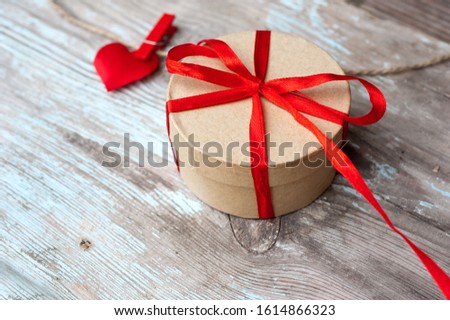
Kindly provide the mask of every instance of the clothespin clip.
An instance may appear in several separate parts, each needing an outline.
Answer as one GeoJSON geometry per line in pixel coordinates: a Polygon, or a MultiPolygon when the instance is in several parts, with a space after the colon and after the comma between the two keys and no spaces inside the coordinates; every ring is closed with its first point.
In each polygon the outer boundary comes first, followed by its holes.
{"type": "Polygon", "coordinates": [[[174,33],[176,32],[177,28],[172,25],[175,15],[165,13],[150,32],[144,41],[138,49],[133,53],[136,57],[142,60],[146,60],[159,49],[164,48],[170,40],[174,33]]]}
{"type": "Polygon", "coordinates": [[[94,65],[107,90],[111,91],[141,79],[149,75],[155,71],[159,64],[159,60],[156,54],[156,50],[164,48],[177,29],[172,23],[175,18],[174,15],[165,13],[154,26],[146,38],[137,50],[130,52],[128,48],[123,44],[119,43],[112,43],[104,46],[98,51],[94,61],[94,65]]]}

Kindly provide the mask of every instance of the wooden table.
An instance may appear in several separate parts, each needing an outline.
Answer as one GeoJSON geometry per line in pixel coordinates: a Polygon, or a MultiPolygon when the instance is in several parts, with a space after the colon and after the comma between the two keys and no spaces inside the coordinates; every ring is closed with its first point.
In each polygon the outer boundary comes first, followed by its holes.
{"type": "MultiPolygon", "coordinates": [[[[108,168],[101,166],[102,146],[109,141],[123,142],[124,133],[129,133],[132,140],[142,143],[153,142],[155,157],[161,159],[161,144],[166,141],[165,116],[165,90],[169,75],[163,68],[145,80],[118,91],[107,94],[91,65],[95,52],[109,40],[78,27],[61,18],[46,1],[8,1],[0,3],[1,173],[0,196],[0,297],[16,299],[146,299],[150,298],[305,299],[441,299],[442,295],[416,257],[398,236],[391,231],[366,201],[362,199],[342,176],[337,176],[331,187],[316,201],[305,209],[281,218],[268,221],[241,220],[214,210],[199,201],[183,184],[171,159],[167,167],[137,166],[137,154],[132,154],[131,167],[108,168]]],[[[398,5],[385,1],[265,1],[159,1],[137,1],[60,1],[76,17],[107,29],[137,46],[163,10],[176,13],[179,30],[170,45],[214,37],[232,32],[265,28],[292,33],[310,39],[332,54],[345,69],[378,68],[421,61],[450,49],[449,2],[404,0],[398,5]]],[[[348,153],[396,225],[437,261],[446,271],[450,273],[450,165],[448,159],[450,147],[450,66],[449,62],[397,75],[370,77],[385,92],[389,110],[381,122],[369,127],[350,127],[348,153]]],[[[362,114],[369,106],[360,88],[353,89],[353,112],[362,114]]]]}

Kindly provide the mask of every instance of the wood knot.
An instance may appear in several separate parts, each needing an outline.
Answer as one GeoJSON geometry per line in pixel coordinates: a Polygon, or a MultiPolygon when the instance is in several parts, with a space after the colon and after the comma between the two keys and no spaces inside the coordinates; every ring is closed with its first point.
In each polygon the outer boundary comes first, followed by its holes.
{"type": "Polygon", "coordinates": [[[82,239],[79,245],[82,250],[85,251],[89,250],[92,246],[92,245],[91,241],[90,241],[86,239],[82,239]]]}
{"type": "Polygon", "coordinates": [[[275,244],[277,242],[281,226],[281,220],[279,217],[272,219],[245,219],[229,215],[230,224],[234,237],[241,247],[245,249],[247,252],[255,254],[263,254],[269,251],[275,244]]]}

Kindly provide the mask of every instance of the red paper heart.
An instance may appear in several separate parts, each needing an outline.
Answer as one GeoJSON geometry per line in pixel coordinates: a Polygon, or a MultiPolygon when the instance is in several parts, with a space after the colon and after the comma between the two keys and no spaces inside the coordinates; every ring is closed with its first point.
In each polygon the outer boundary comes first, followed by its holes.
{"type": "Polygon", "coordinates": [[[157,55],[152,55],[149,60],[142,60],[135,57],[134,53],[129,51],[127,47],[120,43],[112,43],[107,45],[106,45],[99,50],[94,60],[94,65],[108,92],[114,90],[143,78],[155,71],[159,63],[157,55]]]}

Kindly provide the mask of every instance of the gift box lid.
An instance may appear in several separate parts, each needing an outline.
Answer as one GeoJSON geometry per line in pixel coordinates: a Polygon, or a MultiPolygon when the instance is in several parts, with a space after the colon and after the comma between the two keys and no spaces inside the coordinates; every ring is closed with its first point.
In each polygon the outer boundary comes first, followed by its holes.
{"type": "MultiPolygon", "coordinates": [[[[188,141],[189,135],[193,134],[194,140],[199,143],[194,149],[197,156],[204,156],[205,144],[213,142],[221,145],[224,151],[222,155],[213,155],[214,159],[223,163],[224,167],[233,167],[233,174],[243,174],[242,184],[251,186],[253,182],[249,173],[250,155],[241,151],[241,146],[249,141],[249,126],[252,107],[251,97],[240,101],[193,110],[174,113],[170,113],[172,142],[174,134],[179,134],[182,141],[188,141]],[[239,147],[226,147],[237,143],[239,147]]],[[[310,174],[310,167],[303,170],[296,170],[291,173],[281,172],[283,168],[294,166],[307,156],[312,157],[321,152],[322,148],[313,134],[294,120],[289,113],[262,97],[262,101],[266,134],[270,135],[269,139],[273,145],[268,153],[269,162],[273,168],[269,168],[270,185],[274,185],[288,182],[310,174]],[[292,143],[292,147],[287,147],[281,152],[281,143],[292,143]]],[[[316,45],[302,38],[279,32],[272,32],[266,81],[278,78],[300,76],[322,73],[344,74],[337,62],[327,53],[316,45]]],[[[342,81],[328,83],[301,91],[319,103],[348,114],[350,107],[350,90],[347,82],[342,81]]],[[[195,79],[173,74],[168,85],[167,100],[176,99],[226,89],[220,86],[195,79]]],[[[253,52],[254,48],[255,32],[239,32],[217,38],[229,45],[249,70],[254,74],[253,52]]],[[[342,126],[310,115],[306,115],[322,132],[329,132],[336,142],[342,136],[342,126]]],[[[189,57],[182,61],[204,65],[220,70],[229,71],[219,60],[202,57],[189,57]]],[[[219,179],[232,184],[237,183],[233,178],[217,176],[218,170],[213,174],[209,171],[203,172],[215,179],[219,179]]]]}

